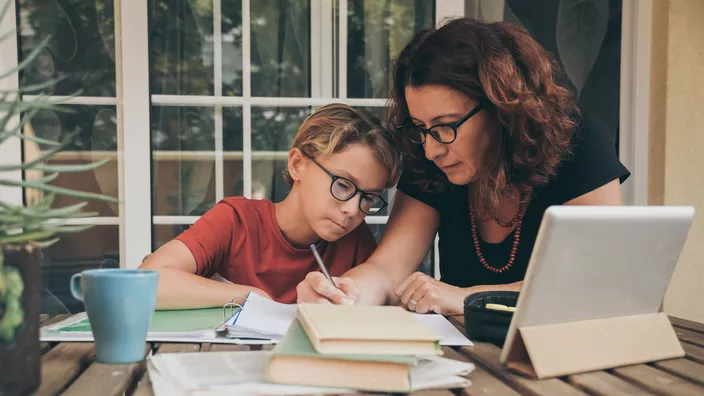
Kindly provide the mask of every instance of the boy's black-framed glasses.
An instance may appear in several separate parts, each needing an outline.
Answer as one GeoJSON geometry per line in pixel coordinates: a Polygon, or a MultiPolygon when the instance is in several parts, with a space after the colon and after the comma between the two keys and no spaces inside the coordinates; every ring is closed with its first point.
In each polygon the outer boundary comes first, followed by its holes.
{"type": "Polygon", "coordinates": [[[378,213],[389,204],[385,200],[381,195],[367,192],[357,187],[355,183],[349,179],[332,173],[312,157],[305,155],[322,170],[331,177],[332,181],[330,187],[330,192],[333,197],[339,201],[349,201],[359,192],[361,196],[359,203],[359,209],[364,213],[368,215],[373,215],[378,213]]]}
{"type": "Polygon", "coordinates": [[[449,144],[455,141],[457,134],[457,129],[464,123],[484,108],[481,102],[471,110],[463,117],[458,121],[454,123],[445,123],[435,125],[427,129],[411,123],[400,126],[396,128],[404,137],[413,143],[420,144],[424,144],[426,141],[426,136],[429,134],[437,141],[443,144],[449,144]]]}

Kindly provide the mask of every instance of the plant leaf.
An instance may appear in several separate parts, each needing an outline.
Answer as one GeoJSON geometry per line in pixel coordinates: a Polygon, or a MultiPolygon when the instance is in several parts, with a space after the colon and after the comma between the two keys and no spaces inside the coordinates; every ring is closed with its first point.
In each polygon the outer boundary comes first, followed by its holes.
{"type": "Polygon", "coordinates": [[[23,140],[26,140],[31,141],[35,143],[42,144],[49,146],[58,146],[62,143],[59,142],[38,137],[20,133],[16,133],[12,136],[15,136],[23,140]]]}
{"type": "Polygon", "coordinates": [[[30,85],[23,86],[16,90],[0,90],[0,93],[23,94],[39,91],[43,89],[52,87],[66,78],[62,76],[44,82],[30,85]]]}
{"type": "Polygon", "coordinates": [[[22,170],[31,169],[38,164],[40,164],[50,159],[57,153],[63,150],[70,142],[75,134],[71,133],[69,138],[65,139],[60,145],[52,148],[36,159],[32,160],[33,161],[23,163],[19,165],[12,165],[0,166],[0,172],[5,171],[22,170]]]}
{"type": "Polygon", "coordinates": [[[40,249],[44,249],[49,247],[59,241],[59,238],[48,239],[50,240],[40,241],[33,241],[32,244],[40,248],[40,249]]]}
{"type": "Polygon", "coordinates": [[[110,158],[106,158],[98,161],[86,164],[76,165],[38,165],[32,168],[34,170],[38,170],[48,172],[78,172],[92,170],[97,168],[103,165],[111,160],[110,158]]]}
{"type": "Polygon", "coordinates": [[[40,42],[36,48],[24,59],[18,65],[18,66],[0,75],[0,80],[1,80],[13,74],[23,70],[33,62],[38,56],[47,44],[52,37],[48,36],[40,42]]]}
{"type": "Polygon", "coordinates": [[[18,234],[4,237],[0,237],[0,243],[7,244],[14,244],[45,239],[52,236],[57,232],[49,230],[51,231],[42,231],[26,233],[18,234]]]}
{"type": "Polygon", "coordinates": [[[607,30],[609,15],[609,0],[560,0],[556,26],[556,37],[558,53],[567,75],[575,86],[579,95],[598,56],[607,30]]]}
{"type": "Polygon", "coordinates": [[[19,181],[1,180],[0,178],[0,185],[19,187],[32,188],[46,192],[53,192],[60,195],[81,199],[91,199],[108,202],[119,203],[117,198],[100,194],[80,191],[71,189],[27,181],[19,181]]]}

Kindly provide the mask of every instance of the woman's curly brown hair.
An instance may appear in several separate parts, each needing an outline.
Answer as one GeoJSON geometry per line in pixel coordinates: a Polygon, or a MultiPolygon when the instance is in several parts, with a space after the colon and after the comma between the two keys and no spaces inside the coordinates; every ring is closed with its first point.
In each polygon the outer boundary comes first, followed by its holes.
{"type": "MultiPolygon", "coordinates": [[[[483,169],[472,186],[473,193],[480,198],[476,204],[482,209],[496,210],[500,198],[508,193],[508,187],[512,185],[523,191],[545,185],[555,174],[561,162],[571,154],[571,135],[576,128],[575,117],[579,112],[570,91],[556,84],[555,78],[559,70],[558,66],[526,30],[505,22],[485,23],[469,18],[453,19],[438,29],[429,29],[419,32],[402,51],[394,65],[390,97],[390,121],[395,127],[409,122],[409,113],[405,97],[405,86],[441,85],[454,89],[483,104],[484,110],[500,129],[492,138],[483,169]]],[[[425,158],[422,146],[408,142],[407,151],[410,155],[406,170],[414,173],[413,182],[424,191],[441,191],[449,187],[449,182],[442,171],[432,162],[425,158]]]]}

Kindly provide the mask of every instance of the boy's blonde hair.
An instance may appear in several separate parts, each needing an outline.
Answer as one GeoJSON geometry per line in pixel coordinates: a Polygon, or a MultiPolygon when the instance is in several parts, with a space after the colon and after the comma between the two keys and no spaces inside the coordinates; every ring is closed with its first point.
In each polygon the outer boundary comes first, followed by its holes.
{"type": "MultiPolygon", "coordinates": [[[[292,145],[292,149],[300,149],[305,155],[314,158],[340,152],[351,145],[360,144],[370,148],[379,162],[386,170],[388,174],[386,187],[393,187],[398,179],[401,166],[401,153],[395,137],[381,122],[378,118],[366,110],[353,108],[345,104],[333,103],[320,108],[308,117],[299,128],[292,145]]],[[[286,168],[283,175],[289,187],[293,185],[293,180],[286,168]]]]}

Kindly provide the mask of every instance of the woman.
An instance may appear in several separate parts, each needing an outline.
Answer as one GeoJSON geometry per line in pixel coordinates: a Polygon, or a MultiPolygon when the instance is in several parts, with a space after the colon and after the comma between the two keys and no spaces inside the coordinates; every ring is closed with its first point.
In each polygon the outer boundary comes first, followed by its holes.
{"type": "Polygon", "coordinates": [[[441,28],[419,32],[401,53],[393,71],[391,113],[392,121],[408,143],[409,153],[387,228],[379,246],[366,262],[350,270],[337,282],[340,290],[334,288],[318,273],[310,273],[297,289],[299,302],[317,302],[381,304],[400,304],[417,313],[462,314],[464,297],[479,291],[520,289],[544,211],[550,205],[622,205],[620,185],[630,174],[617,158],[612,138],[602,123],[578,109],[569,91],[556,85],[554,79],[557,69],[543,49],[525,30],[506,23],[484,23],[465,18],[451,21],[441,28]],[[441,282],[414,270],[427,253],[438,230],[441,282]]]}

